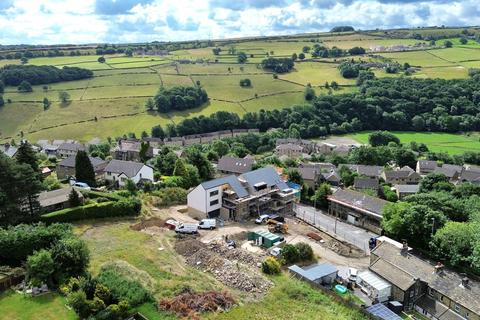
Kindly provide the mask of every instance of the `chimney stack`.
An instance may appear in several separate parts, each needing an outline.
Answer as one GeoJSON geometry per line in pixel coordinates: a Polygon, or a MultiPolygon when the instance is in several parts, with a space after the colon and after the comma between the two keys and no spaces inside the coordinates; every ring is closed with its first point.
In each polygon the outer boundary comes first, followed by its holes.
{"type": "Polygon", "coordinates": [[[463,278],[462,276],[461,283],[460,287],[464,288],[468,288],[469,284],[469,278],[465,276],[463,278]]]}
{"type": "Polygon", "coordinates": [[[437,262],[436,266],[435,267],[435,272],[433,273],[440,274],[441,274],[443,270],[444,266],[441,262],[437,262]]]}

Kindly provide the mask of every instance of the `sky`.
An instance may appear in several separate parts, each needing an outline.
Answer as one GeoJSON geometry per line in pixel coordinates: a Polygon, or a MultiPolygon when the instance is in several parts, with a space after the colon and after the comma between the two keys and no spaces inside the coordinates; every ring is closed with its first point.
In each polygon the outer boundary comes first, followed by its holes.
{"type": "Polygon", "coordinates": [[[288,34],[307,32],[329,31],[333,26],[349,25],[362,30],[381,28],[416,27],[421,26],[463,26],[480,25],[480,0],[455,1],[443,0],[304,0],[297,1],[287,0],[0,0],[0,44],[50,44],[119,43],[161,41],[175,41],[201,39],[219,39],[235,37],[288,34]]]}

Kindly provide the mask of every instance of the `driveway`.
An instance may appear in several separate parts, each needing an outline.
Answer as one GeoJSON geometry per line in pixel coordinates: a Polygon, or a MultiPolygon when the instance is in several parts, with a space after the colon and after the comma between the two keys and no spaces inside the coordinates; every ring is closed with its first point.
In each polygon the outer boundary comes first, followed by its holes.
{"type": "Polygon", "coordinates": [[[296,217],[330,234],[335,237],[343,240],[361,249],[367,253],[369,253],[369,247],[368,243],[370,238],[378,236],[377,234],[371,232],[334,218],[320,210],[315,210],[313,207],[299,204],[295,206],[296,217]]]}

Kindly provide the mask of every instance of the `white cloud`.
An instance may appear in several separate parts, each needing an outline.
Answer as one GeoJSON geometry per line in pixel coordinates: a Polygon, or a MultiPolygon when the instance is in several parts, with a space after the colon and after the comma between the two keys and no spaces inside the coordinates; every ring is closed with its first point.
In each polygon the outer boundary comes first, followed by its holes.
{"type": "Polygon", "coordinates": [[[436,0],[338,0],[281,1],[267,0],[233,0],[226,1],[216,0],[55,0],[0,0],[0,43],[5,44],[32,43],[36,44],[110,42],[130,42],[160,40],[179,40],[233,37],[319,31],[325,31],[336,25],[350,25],[362,29],[427,26],[432,25],[480,25],[480,10],[477,0],[456,1],[436,0]]]}

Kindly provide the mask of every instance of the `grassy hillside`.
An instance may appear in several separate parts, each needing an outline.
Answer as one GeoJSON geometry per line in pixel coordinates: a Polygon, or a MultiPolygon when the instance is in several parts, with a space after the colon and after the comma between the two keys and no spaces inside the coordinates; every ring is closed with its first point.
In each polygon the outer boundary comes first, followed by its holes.
{"type": "MultiPolygon", "coordinates": [[[[460,134],[438,133],[428,133],[406,132],[392,132],[400,139],[401,143],[407,144],[413,141],[426,144],[431,151],[436,152],[447,152],[451,154],[459,154],[468,151],[480,152],[480,134],[476,133],[467,135],[460,134]]],[[[362,132],[360,133],[351,134],[347,136],[361,143],[368,143],[368,137],[371,132],[362,132]]]]}
{"type": "MultiPolygon", "coordinates": [[[[215,56],[210,48],[203,48],[172,51],[168,56],[140,56],[106,55],[106,63],[99,63],[96,55],[31,58],[28,63],[34,65],[75,66],[94,70],[93,79],[50,84],[46,90],[41,86],[34,86],[32,93],[20,93],[13,87],[7,87],[3,98],[8,102],[0,110],[0,141],[19,139],[21,131],[33,141],[46,138],[72,138],[86,141],[94,137],[114,137],[130,132],[140,133],[144,130],[148,132],[153,125],[175,123],[187,117],[210,114],[220,110],[234,111],[240,114],[261,109],[276,109],[305,102],[303,98],[304,87],[310,83],[318,94],[330,94],[323,86],[336,80],[342,87],[335,94],[355,91],[355,80],[341,78],[337,67],[340,59],[311,59],[310,53],[306,53],[306,61],[297,61],[292,72],[279,75],[276,80],[272,73],[264,71],[258,65],[266,56],[289,57],[294,53],[300,54],[304,46],[312,47],[317,43],[330,47],[350,48],[358,45],[367,49],[373,46],[410,45],[425,41],[408,38],[413,30],[389,31],[388,36],[380,32],[335,34],[329,33],[309,34],[286,38],[261,39],[227,43],[222,41],[220,55],[215,56]],[[211,99],[209,103],[197,109],[161,115],[144,111],[144,101],[156,93],[160,86],[194,85],[198,82],[206,89],[211,99]],[[237,55],[228,53],[232,47],[238,52],[245,52],[249,57],[246,64],[237,64],[237,55]],[[71,95],[71,102],[64,106],[60,105],[58,95],[63,90],[71,95]],[[240,88],[239,81],[248,77],[253,83],[250,88],[240,88]],[[46,97],[53,103],[49,110],[43,111],[42,100],[46,97]],[[183,64],[178,60],[190,60],[197,63],[183,64]]],[[[401,63],[407,62],[420,69],[411,76],[422,78],[466,78],[469,68],[480,67],[480,44],[471,40],[463,46],[457,38],[452,38],[453,48],[419,51],[374,53],[401,63]]],[[[375,73],[378,77],[397,76],[402,74],[388,74],[378,68],[375,73]]],[[[439,33],[437,29],[423,29],[417,31],[425,35],[439,33]]],[[[1,60],[0,66],[10,63],[20,63],[16,60],[1,60]]],[[[355,59],[378,60],[368,55],[355,59]]],[[[447,29],[454,34],[462,30],[447,29]]],[[[436,45],[443,45],[444,40],[438,40],[436,45]]]]}

